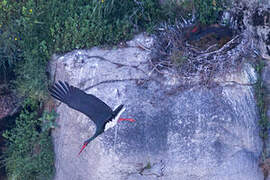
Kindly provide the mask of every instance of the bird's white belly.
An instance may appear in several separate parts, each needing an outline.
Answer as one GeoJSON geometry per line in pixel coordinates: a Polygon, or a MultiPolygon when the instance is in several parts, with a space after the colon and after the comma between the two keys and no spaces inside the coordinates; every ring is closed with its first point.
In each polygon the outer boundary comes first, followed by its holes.
{"type": "Polygon", "coordinates": [[[105,131],[115,126],[117,123],[119,119],[121,114],[125,111],[125,108],[122,108],[121,110],[114,119],[113,118],[110,122],[106,123],[104,131],[105,131]]]}

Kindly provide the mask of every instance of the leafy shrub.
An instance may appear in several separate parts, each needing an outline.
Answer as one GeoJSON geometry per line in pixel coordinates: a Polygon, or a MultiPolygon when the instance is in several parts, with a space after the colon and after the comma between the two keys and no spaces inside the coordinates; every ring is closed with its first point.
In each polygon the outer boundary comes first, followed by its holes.
{"type": "MultiPolygon", "coordinates": [[[[44,91],[46,85],[45,70],[46,61],[45,57],[48,57],[48,53],[43,52],[44,49],[40,41],[43,36],[42,29],[45,29],[43,24],[42,28],[39,21],[38,21],[41,15],[37,14],[38,15],[34,14],[32,7],[36,6],[35,5],[34,1],[7,1],[5,0],[0,2],[0,39],[5,41],[2,42],[4,43],[0,43],[0,53],[1,65],[2,72],[6,72],[7,67],[11,72],[15,68],[17,78],[15,83],[22,95],[26,97],[30,95],[35,98],[40,99],[40,94],[44,94],[40,89],[41,87],[44,91]],[[37,86],[37,82],[41,81],[37,86]]],[[[45,5],[40,4],[41,8],[45,5]]]]}
{"type": "MultiPolygon", "coordinates": [[[[16,38],[15,40],[16,27],[17,29],[16,24],[11,24],[8,26],[5,25],[5,23],[11,20],[12,16],[10,16],[13,8],[7,5],[7,1],[5,1],[5,0],[0,2],[0,82],[4,80],[5,81],[10,74],[15,63],[18,59],[20,59],[19,55],[19,51],[20,51],[17,47],[16,38]]],[[[16,17],[12,17],[14,18],[16,18],[16,17]]]]}
{"type": "Polygon", "coordinates": [[[16,64],[16,86],[22,96],[35,98],[39,100],[46,98],[47,78],[45,72],[47,62],[53,53],[61,53],[81,48],[88,48],[99,45],[108,44],[114,44],[131,38],[133,34],[145,29],[150,29],[162,17],[160,11],[158,0],[144,0],[138,1],[116,0],[93,0],[89,1],[77,0],[63,1],[59,0],[45,1],[38,0],[16,1],[10,1],[4,0],[0,2],[0,36],[4,43],[0,43],[0,60],[1,58],[0,68],[5,69],[12,66],[6,66],[6,64],[16,64]]]}
{"type": "Polygon", "coordinates": [[[44,129],[44,124],[47,124],[53,122],[56,116],[54,112],[47,112],[43,113],[41,117],[38,113],[39,106],[38,102],[30,99],[27,99],[23,106],[23,110],[20,115],[16,120],[16,127],[10,130],[6,131],[3,135],[8,141],[8,146],[4,154],[4,164],[6,167],[9,177],[15,180],[17,179],[24,180],[45,179],[49,179],[52,177],[54,170],[54,162],[53,147],[50,134],[50,129],[46,125],[44,129]]]}
{"type": "Polygon", "coordinates": [[[228,5],[228,1],[216,0],[169,0],[171,1],[166,1],[162,9],[164,14],[174,23],[177,20],[182,20],[182,18],[189,19],[191,19],[193,15],[195,15],[199,23],[204,24],[209,24],[216,23],[219,17],[220,12],[228,5]]]}
{"type": "Polygon", "coordinates": [[[167,21],[168,21],[171,23],[173,23],[178,20],[182,20],[182,18],[188,19],[192,18],[192,12],[194,8],[194,4],[193,0],[183,0],[185,1],[179,0],[168,0],[167,2],[166,0],[162,7],[162,13],[167,17],[167,21]]]}
{"type": "Polygon", "coordinates": [[[68,2],[62,1],[55,1],[50,4],[51,8],[56,7],[63,7],[53,11],[50,18],[50,34],[55,42],[54,50],[62,52],[74,49],[83,48],[87,48],[98,45],[107,44],[111,45],[131,38],[133,34],[143,29],[148,28],[159,20],[161,17],[158,4],[158,0],[144,0],[138,1],[116,0],[105,0],[102,2],[101,0],[81,1],[72,0],[68,2]]]}
{"type": "Polygon", "coordinates": [[[266,99],[267,94],[266,87],[263,81],[262,76],[262,71],[265,65],[265,63],[260,59],[256,61],[255,68],[255,69],[258,74],[258,78],[254,86],[255,93],[256,99],[257,104],[260,118],[259,122],[260,128],[260,135],[263,140],[267,140],[268,138],[268,134],[270,126],[270,124],[267,115],[267,107],[268,105],[266,101],[267,97],[266,99]]]}
{"type": "Polygon", "coordinates": [[[203,24],[209,24],[216,23],[218,19],[219,15],[220,12],[224,9],[224,5],[225,1],[219,0],[192,0],[194,1],[194,5],[196,9],[197,14],[199,22],[203,24]]]}

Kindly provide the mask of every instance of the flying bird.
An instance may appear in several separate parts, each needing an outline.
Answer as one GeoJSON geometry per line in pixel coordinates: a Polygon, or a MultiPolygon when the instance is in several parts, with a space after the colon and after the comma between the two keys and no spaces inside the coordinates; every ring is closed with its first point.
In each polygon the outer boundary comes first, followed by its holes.
{"type": "Polygon", "coordinates": [[[85,141],[78,155],[82,152],[87,145],[98,136],[110,128],[114,127],[118,122],[123,121],[127,121],[134,122],[134,119],[128,119],[120,118],[120,115],[125,111],[124,105],[119,105],[114,111],[105,103],[94,95],[85,93],[85,92],[78,88],[70,85],[66,82],[59,81],[55,85],[48,89],[51,95],[51,96],[60,101],[66,104],[70,107],[86,115],[93,121],[96,126],[96,130],[93,136],[85,141]]]}

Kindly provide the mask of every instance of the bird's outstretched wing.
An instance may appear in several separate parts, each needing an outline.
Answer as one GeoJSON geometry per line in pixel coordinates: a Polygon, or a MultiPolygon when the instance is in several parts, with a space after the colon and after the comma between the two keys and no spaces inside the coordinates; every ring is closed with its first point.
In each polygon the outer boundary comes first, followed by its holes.
{"type": "Polygon", "coordinates": [[[53,86],[49,89],[49,90],[52,96],[58,100],[66,104],[70,107],[83,113],[89,117],[96,125],[101,124],[111,117],[113,112],[111,108],[106,104],[102,101],[93,95],[92,94],[88,94],[78,88],[75,87],[70,85],[66,82],[64,82],[64,83],[60,81],[53,86]]]}

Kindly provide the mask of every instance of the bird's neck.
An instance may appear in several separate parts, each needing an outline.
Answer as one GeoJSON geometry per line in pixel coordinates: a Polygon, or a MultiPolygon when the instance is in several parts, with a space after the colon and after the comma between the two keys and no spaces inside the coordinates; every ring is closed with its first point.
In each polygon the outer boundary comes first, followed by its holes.
{"type": "Polygon", "coordinates": [[[102,133],[102,130],[97,130],[93,136],[84,142],[84,143],[88,143],[87,144],[93,140],[99,135],[102,133]]]}

